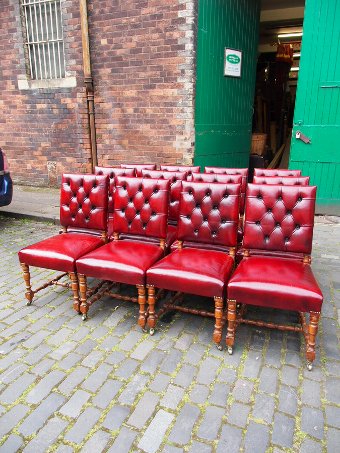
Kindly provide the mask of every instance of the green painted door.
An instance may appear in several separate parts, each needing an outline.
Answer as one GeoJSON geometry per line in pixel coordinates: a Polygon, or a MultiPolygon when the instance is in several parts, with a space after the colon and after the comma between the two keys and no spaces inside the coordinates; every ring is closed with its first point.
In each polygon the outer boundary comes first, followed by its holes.
{"type": "Polygon", "coordinates": [[[197,66],[195,117],[195,164],[203,166],[210,165],[233,167],[248,167],[251,137],[254,91],[256,72],[260,0],[199,0],[198,8],[197,66]],[[224,55],[225,47],[242,51],[241,68],[241,77],[224,76],[224,55]]]}
{"type": "Polygon", "coordinates": [[[340,214],[340,0],[308,0],[306,4],[303,31],[302,47],[297,92],[289,167],[302,169],[303,174],[311,176],[311,184],[318,185],[317,200],[317,212],[323,213],[340,214]],[[296,138],[296,132],[300,132],[311,139],[311,143],[307,144],[296,138]]]}

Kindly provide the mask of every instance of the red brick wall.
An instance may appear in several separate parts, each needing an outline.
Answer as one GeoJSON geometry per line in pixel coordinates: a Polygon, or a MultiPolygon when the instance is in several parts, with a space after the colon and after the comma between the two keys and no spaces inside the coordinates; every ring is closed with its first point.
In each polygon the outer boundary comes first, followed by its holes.
{"type": "Polygon", "coordinates": [[[90,0],[89,20],[93,70],[96,92],[96,117],[98,145],[98,159],[101,164],[108,165],[124,162],[191,163],[193,154],[193,91],[194,69],[193,42],[194,16],[193,1],[167,0],[138,0],[90,0]]]}
{"type": "MultiPolygon", "coordinates": [[[[178,0],[155,1],[137,0],[88,0],[91,54],[94,82],[98,153],[99,164],[108,165],[124,162],[191,163],[193,155],[194,126],[194,1],[178,0]]],[[[14,182],[38,185],[54,184],[63,172],[90,171],[90,150],[87,125],[86,102],[82,73],[82,54],[79,12],[79,3],[68,0],[63,2],[66,69],[69,75],[77,77],[77,88],[18,90],[18,80],[26,74],[19,6],[18,0],[3,0],[1,10],[2,38],[0,42],[1,67],[0,72],[1,107],[0,126],[0,145],[7,152],[14,182]]]]}

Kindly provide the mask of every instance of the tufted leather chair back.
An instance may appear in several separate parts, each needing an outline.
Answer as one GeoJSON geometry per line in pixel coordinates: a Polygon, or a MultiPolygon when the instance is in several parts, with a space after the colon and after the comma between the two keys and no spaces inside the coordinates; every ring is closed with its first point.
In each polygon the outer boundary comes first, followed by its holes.
{"type": "Polygon", "coordinates": [[[63,227],[91,230],[96,230],[107,231],[108,199],[108,176],[69,174],[63,174],[62,179],[60,206],[60,222],[63,227]]]}
{"type": "Polygon", "coordinates": [[[112,214],[114,210],[113,201],[114,194],[115,188],[115,176],[122,176],[135,177],[135,169],[127,169],[119,167],[107,167],[95,166],[95,175],[109,175],[109,191],[108,206],[108,210],[109,214],[112,214]]]}
{"type": "Polygon", "coordinates": [[[235,247],[237,243],[237,230],[239,218],[240,184],[201,183],[197,182],[183,182],[180,204],[180,210],[178,228],[178,239],[184,241],[189,241],[223,245],[227,247],[235,247]]]}
{"type": "Polygon", "coordinates": [[[253,183],[256,184],[260,184],[281,185],[285,185],[290,186],[295,185],[308,186],[309,184],[310,178],[301,176],[299,177],[293,177],[289,176],[287,177],[273,176],[267,177],[255,176],[253,179],[253,183]]]}
{"type": "Polygon", "coordinates": [[[179,172],[186,172],[187,176],[187,180],[190,181],[192,180],[192,174],[195,173],[200,173],[200,166],[194,166],[176,165],[160,165],[160,169],[164,171],[179,172]]]}
{"type": "Polygon", "coordinates": [[[240,212],[243,216],[244,211],[245,197],[246,190],[248,177],[248,168],[233,168],[215,167],[211,167],[207,166],[204,170],[204,173],[222,174],[233,175],[242,175],[241,195],[240,212]]]}
{"type": "Polygon", "coordinates": [[[264,185],[248,184],[246,199],[246,203],[244,225],[243,247],[248,250],[255,249],[274,251],[281,251],[306,254],[307,255],[311,254],[314,220],[316,190],[316,186],[298,186],[264,185]]]}
{"type": "Polygon", "coordinates": [[[242,184],[242,176],[240,175],[215,174],[213,174],[215,173],[198,173],[192,175],[192,180],[195,182],[217,183],[230,184],[242,184]]]}
{"type": "Polygon", "coordinates": [[[114,207],[113,228],[115,233],[130,234],[165,239],[167,232],[168,207],[170,188],[170,181],[162,179],[116,177],[116,188],[114,200],[114,207]]]}
{"type": "Polygon", "coordinates": [[[156,170],[156,164],[120,164],[121,168],[127,168],[134,169],[135,171],[135,176],[140,177],[142,177],[142,171],[143,169],[152,170],[156,170]]]}
{"type": "Polygon", "coordinates": [[[178,221],[180,196],[182,188],[182,181],[186,180],[187,174],[186,172],[173,172],[157,170],[153,171],[146,170],[142,170],[142,176],[146,178],[163,179],[170,180],[170,191],[169,212],[168,219],[169,223],[177,223],[178,221]]]}
{"type": "Polygon", "coordinates": [[[271,169],[255,168],[254,171],[254,177],[257,176],[265,177],[276,176],[284,177],[288,176],[295,177],[301,176],[301,170],[297,170],[279,169],[271,169]]]}

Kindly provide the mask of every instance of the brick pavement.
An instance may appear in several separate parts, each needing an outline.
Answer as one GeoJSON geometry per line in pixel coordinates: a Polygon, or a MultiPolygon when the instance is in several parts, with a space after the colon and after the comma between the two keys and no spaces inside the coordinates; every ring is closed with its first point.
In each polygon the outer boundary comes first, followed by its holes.
{"type": "MultiPolygon", "coordinates": [[[[177,314],[170,324],[162,323],[153,338],[136,327],[137,306],[106,299],[91,306],[89,319],[85,322],[73,312],[71,296],[64,288],[53,288],[40,293],[29,308],[25,304],[23,282],[16,252],[23,246],[53,234],[58,230],[55,225],[0,217],[0,344],[0,452],[116,452],[227,452],[324,452],[337,453],[340,447],[340,366],[338,321],[340,313],[340,224],[323,220],[316,224],[313,257],[313,267],[325,296],[317,350],[317,359],[312,373],[306,370],[302,342],[298,334],[240,326],[233,356],[216,349],[211,341],[212,321],[189,315],[177,314]]],[[[34,272],[34,282],[41,281],[52,272],[39,269],[34,272]]]]}

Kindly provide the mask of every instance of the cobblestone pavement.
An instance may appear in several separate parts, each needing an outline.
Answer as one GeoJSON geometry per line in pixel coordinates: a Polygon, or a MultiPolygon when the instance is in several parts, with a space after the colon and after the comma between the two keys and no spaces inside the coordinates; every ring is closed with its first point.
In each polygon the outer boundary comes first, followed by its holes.
{"type": "MultiPolygon", "coordinates": [[[[303,351],[303,342],[298,334],[257,329],[247,326],[239,327],[234,355],[230,356],[212,345],[212,320],[178,313],[168,325],[164,322],[152,338],[136,326],[137,306],[106,299],[92,305],[86,323],[74,313],[70,294],[63,288],[51,288],[40,293],[29,308],[25,304],[23,282],[16,252],[22,247],[53,234],[58,230],[54,225],[0,217],[0,245],[1,257],[0,280],[0,452],[103,452],[224,452],[340,452],[340,363],[338,330],[338,318],[340,311],[340,224],[324,221],[316,224],[313,267],[322,288],[325,298],[318,342],[316,363],[312,372],[306,370],[303,351]]],[[[41,281],[52,272],[40,269],[34,272],[34,282],[41,281]]]]}

